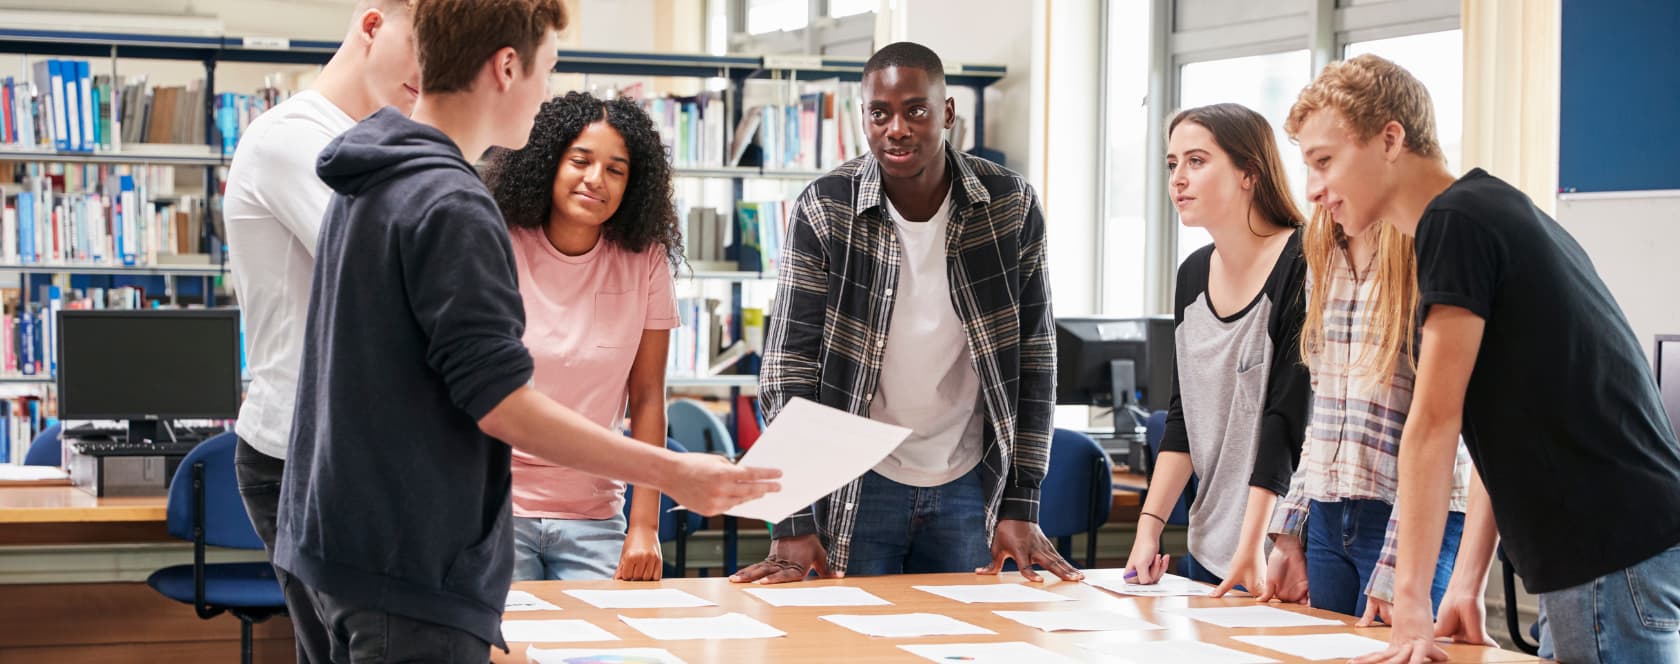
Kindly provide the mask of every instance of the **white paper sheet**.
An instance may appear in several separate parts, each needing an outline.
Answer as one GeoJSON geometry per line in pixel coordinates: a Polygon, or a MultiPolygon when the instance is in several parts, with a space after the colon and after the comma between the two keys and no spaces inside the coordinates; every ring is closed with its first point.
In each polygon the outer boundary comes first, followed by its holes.
{"type": "Polygon", "coordinates": [[[1160,597],[1189,596],[1208,596],[1214,591],[1214,587],[1199,583],[1180,576],[1169,574],[1163,576],[1157,583],[1146,585],[1131,583],[1123,578],[1124,570],[1086,571],[1084,583],[1116,593],[1137,596],[1160,597]]]}
{"type": "Polygon", "coordinates": [[[35,466],[0,463],[0,480],[9,481],[32,481],[63,480],[68,478],[67,471],[54,466],[35,466]]]}
{"type": "Polygon", "coordinates": [[[533,647],[528,649],[527,654],[529,664],[688,664],[665,649],[653,648],[603,649],[541,649],[533,647]]]}
{"type": "Polygon", "coordinates": [[[746,592],[773,606],[782,607],[868,606],[883,606],[891,603],[860,588],[837,586],[796,588],[746,588],[746,592]]]}
{"type": "Polygon", "coordinates": [[[1387,642],[1352,634],[1320,634],[1316,635],[1276,636],[1234,636],[1235,640],[1309,660],[1319,660],[1334,659],[1345,660],[1384,650],[1389,646],[1387,642]]]}
{"type": "Polygon", "coordinates": [[[905,614],[871,615],[844,614],[824,615],[821,619],[869,636],[901,638],[941,635],[993,635],[994,631],[939,614],[921,613],[905,614]]]}
{"type": "Polygon", "coordinates": [[[1026,642],[1002,642],[1000,643],[904,645],[898,647],[926,659],[938,662],[961,661],[976,664],[1020,664],[1028,661],[1034,664],[1075,664],[1079,661],[1026,642]]]}
{"type": "Polygon", "coordinates": [[[619,620],[649,637],[658,640],[680,640],[751,639],[783,637],[786,633],[741,613],[730,613],[717,616],[696,618],[632,618],[620,615],[619,620]]]}
{"type": "Polygon", "coordinates": [[[993,611],[997,615],[1016,622],[1048,632],[1059,631],[1127,631],[1164,629],[1165,628],[1137,617],[1110,611],[1072,610],[1051,611],[993,611]]]}
{"type": "Polygon", "coordinates": [[[502,632],[504,640],[510,642],[533,642],[537,643],[566,642],[617,641],[618,637],[595,625],[583,620],[511,620],[502,622],[502,632]]]}
{"type": "Polygon", "coordinates": [[[1027,603],[1072,601],[1072,598],[1049,592],[1036,587],[1015,583],[926,586],[912,586],[918,590],[934,594],[963,603],[1027,603]]]}
{"type": "Polygon", "coordinates": [[[1106,655],[1107,661],[1126,662],[1137,664],[1157,664],[1163,662],[1193,662],[1197,664],[1274,664],[1279,660],[1196,641],[1144,641],[1142,642],[1112,643],[1098,642],[1081,644],[1082,648],[1106,655]]]}
{"type": "Polygon", "coordinates": [[[1308,626],[1340,626],[1345,624],[1339,621],[1320,618],[1262,605],[1251,606],[1159,609],[1159,613],[1178,615],[1227,628],[1301,627],[1308,626]]]}
{"type": "Polygon", "coordinates": [[[564,593],[599,608],[608,609],[676,608],[690,608],[716,606],[714,602],[701,598],[680,590],[662,588],[641,590],[565,590],[564,593]]]}
{"type": "Polygon", "coordinates": [[[504,612],[539,611],[558,611],[562,608],[524,591],[512,590],[508,594],[505,604],[504,612]]]}
{"type": "Polygon", "coordinates": [[[782,469],[781,491],[742,504],[727,512],[732,515],[775,523],[831,493],[870,470],[895,449],[911,433],[910,429],[885,424],[795,397],[781,410],[738,464],[745,466],[782,469]]]}

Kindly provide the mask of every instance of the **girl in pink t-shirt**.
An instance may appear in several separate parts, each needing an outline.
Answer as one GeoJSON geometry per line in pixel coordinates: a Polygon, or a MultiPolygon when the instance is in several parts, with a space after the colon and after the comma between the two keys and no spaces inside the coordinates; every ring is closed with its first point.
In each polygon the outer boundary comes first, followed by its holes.
{"type": "MultiPolygon", "coordinates": [[[[666,436],[664,376],[670,330],[680,325],[673,293],[673,269],[681,259],[681,238],[671,194],[671,170],[653,122],[634,102],[624,99],[605,101],[576,91],[546,102],[535,120],[528,145],[519,151],[498,150],[487,161],[484,174],[510,228],[527,323],[523,339],[535,360],[534,388],[607,428],[619,428],[628,409],[633,438],[663,447],[666,436]]],[[[659,493],[641,486],[626,520],[624,483],[551,464],[515,449],[512,463],[515,528],[515,580],[590,579],[658,580],[663,570],[658,537],[659,493]]]]}

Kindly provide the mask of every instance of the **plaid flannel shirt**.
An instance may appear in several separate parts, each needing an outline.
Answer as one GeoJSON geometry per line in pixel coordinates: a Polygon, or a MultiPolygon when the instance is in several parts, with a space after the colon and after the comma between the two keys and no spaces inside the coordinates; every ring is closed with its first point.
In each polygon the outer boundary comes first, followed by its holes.
{"type": "MultiPolygon", "coordinates": [[[[1045,255],[1045,222],[1036,194],[1022,176],[989,162],[945,147],[953,184],[946,250],[953,306],[963,323],[980,384],[985,416],[982,467],[988,541],[999,519],[1038,521],[1040,483],[1046,472],[1055,396],[1055,339],[1045,255]]],[[[849,161],[811,183],[793,205],[778,269],[778,283],[760,376],[760,400],[767,420],[796,396],[865,417],[878,385],[901,262],[901,244],[887,210],[878,162],[868,154],[849,161]]],[[[861,483],[854,481],[773,527],[775,538],[818,533],[827,551],[831,570],[846,569],[861,483]]]]}
{"type": "MultiPolygon", "coordinates": [[[[1361,357],[1376,350],[1364,307],[1374,296],[1374,281],[1356,281],[1343,260],[1337,261],[1324,312],[1324,346],[1313,357],[1303,358],[1310,368],[1313,386],[1311,411],[1300,463],[1292,477],[1289,493],[1280,501],[1268,530],[1272,534],[1290,534],[1305,542],[1310,501],[1379,500],[1394,505],[1398,480],[1398,448],[1412,396],[1414,376],[1410,367],[1400,362],[1391,381],[1381,384],[1379,376],[1359,366],[1361,357]]],[[[1386,601],[1392,601],[1396,546],[1397,521],[1391,516],[1379,558],[1364,593],[1386,601]]],[[[1466,509],[1471,462],[1465,445],[1460,441],[1455,462],[1450,511],[1462,512],[1466,509]]],[[[1306,281],[1307,297],[1311,297],[1312,278],[1306,281]]]]}

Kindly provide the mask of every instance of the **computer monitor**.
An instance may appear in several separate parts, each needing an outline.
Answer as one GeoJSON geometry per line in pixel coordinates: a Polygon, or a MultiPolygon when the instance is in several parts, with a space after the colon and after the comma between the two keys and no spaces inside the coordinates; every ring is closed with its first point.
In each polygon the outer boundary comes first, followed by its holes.
{"type": "Polygon", "coordinates": [[[1655,371],[1663,405],[1670,421],[1677,434],[1680,434],[1680,335],[1660,335],[1656,337],[1655,356],[1655,371]]]}
{"type": "Polygon", "coordinates": [[[61,419],[129,420],[129,442],[160,441],[160,421],[190,418],[229,419],[237,417],[241,399],[240,334],[238,309],[208,310],[65,310],[58,313],[58,350],[57,379],[61,419]]]}
{"type": "Polygon", "coordinates": [[[1140,406],[1148,410],[1166,410],[1170,401],[1174,359],[1174,323],[1170,316],[1138,318],[1088,317],[1057,319],[1057,404],[1115,406],[1117,418],[1127,408],[1140,406]]]}

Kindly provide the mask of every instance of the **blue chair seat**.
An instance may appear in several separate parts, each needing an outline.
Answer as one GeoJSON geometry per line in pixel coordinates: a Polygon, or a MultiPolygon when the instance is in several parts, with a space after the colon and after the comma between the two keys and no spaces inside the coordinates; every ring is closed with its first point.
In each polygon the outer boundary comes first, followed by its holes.
{"type": "MultiPolygon", "coordinates": [[[[232,609],[271,609],[284,605],[284,598],[272,566],[266,562],[209,564],[205,566],[205,603],[232,609]]],[[[147,584],[170,599],[187,604],[195,603],[194,565],[184,564],[159,569],[148,577],[147,584]]]]}

